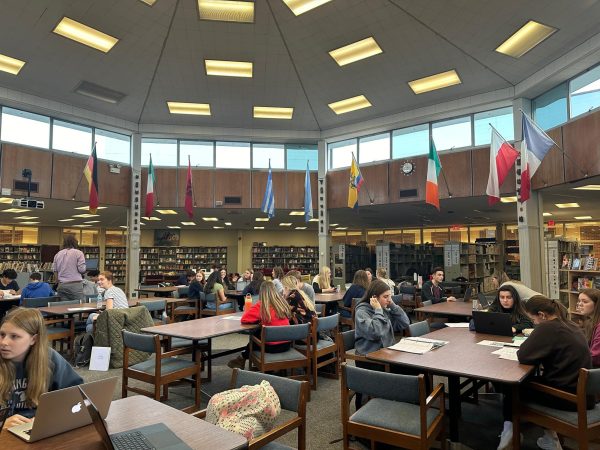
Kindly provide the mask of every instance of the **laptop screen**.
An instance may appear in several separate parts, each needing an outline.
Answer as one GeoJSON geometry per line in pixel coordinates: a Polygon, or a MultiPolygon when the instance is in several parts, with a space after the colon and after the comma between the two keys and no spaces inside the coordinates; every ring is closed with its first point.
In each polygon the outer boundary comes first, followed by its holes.
{"type": "Polygon", "coordinates": [[[84,403],[92,420],[93,424],[101,438],[106,449],[109,450],[114,450],[114,448],[104,421],[95,405],[80,386],[77,386],[81,394],[84,403]]]}

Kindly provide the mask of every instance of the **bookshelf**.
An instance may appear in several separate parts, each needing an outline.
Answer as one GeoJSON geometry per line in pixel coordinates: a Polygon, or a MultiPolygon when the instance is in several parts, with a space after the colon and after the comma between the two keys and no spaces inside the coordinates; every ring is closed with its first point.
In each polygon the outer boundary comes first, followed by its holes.
{"type": "Polygon", "coordinates": [[[31,272],[37,270],[42,267],[41,260],[41,246],[37,245],[15,245],[5,244],[0,246],[0,271],[7,269],[13,269],[19,272],[31,272]]]}
{"type": "Polygon", "coordinates": [[[261,270],[264,275],[270,276],[272,272],[272,268],[276,266],[281,266],[285,272],[292,269],[298,270],[303,274],[316,275],[319,271],[318,247],[310,246],[268,246],[263,242],[254,242],[252,248],[252,267],[256,270],[261,270]]]}
{"type": "Polygon", "coordinates": [[[576,310],[576,306],[578,299],[579,292],[584,289],[589,288],[593,288],[600,289],[600,272],[598,265],[595,270],[584,270],[560,269],[560,273],[566,275],[565,278],[567,280],[565,285],[561,285],[560,294],[561,292],[561,300],[568,308],[571,315],[577,315],[576,310]]]}
{"type": "Polygon", "coordinates": [[[125,284],[126,274],[127,260],[126,247],[105,247],[105,261],[104,266],[105,270],[112,272],[115,280],[115,284],[125,284]]]}
{"type": "MultiPolygon", "coordinates": [[[[549,298],[553,299],[560,300],[566,305],[569,303],[565,293],[560,291],[566,289],[566,286],[570,285],[567,274],[563,269],[570,269],[572,264],[576,259],[579,263],[579,244],[575,241],[569,241],[562,239],[547,238],[544,243],[546,264],[545,285],[546,283],[549,298]]],[[[583,269],[583,267],[573,267],[573,269],[583,269]]]]}
{"type": "MultiPolygon", "coordinates": [[[[416,273],[426,279],[434,267],[443,265],[443,247],[435,247],[432,243],[420,244],[396,244],[390,243],[389,256],[389,271],[388,275],[393,281],[398,281],[404,277],[408,277],[413,280],[413,273],[416,273]]],[[[377,264],[379,268],[379,261],[377,264]]]]}
{"type": "Polygon", "coordinates": [[[373,264],[373,255],[371,249],[365,245],[334,244],[331,254],[332,266],[332,273],[333,285],[349,283],[352,282],[355,272],[360,269],[364,269],[370,266],[374,271],[373,264]]]}
{"type": "Polygon", "coordinates": [[[498,266],[499,248],[495,242],[472,243],[463,243],[451,241],[444,244],[444,260],[445,278],[450,281],[460,277],[464,278],[470,282],[476,283],[480,292],[488,292],[493,290],[491,275],[496,271],[498,266]]]}
{"type": "Polygon", "coordinates": [[[142,247],[140,250],[140,275],[142,279],[156,279],[168,275],[175,275],[189,269],[200,269],[210,270],[213,265],[219,267],[227,265],[227,247],[142,247]]]}
{"type": "Polygon", "coordinates": [[[80,246],[79,249],[80,250],[84,253],[84,256],[86,260],[91,259],[98,259],[99,261],[100,255],[100,248],[97,246],[80,246]]]}
{"type": "Polygon", "coordinates": [[[510,279],[521,280],[520,271],[520,259],[519,244],[518,240],[514,239],[504,240],[504,253],[505,259],[504,270],[510,279]]]}

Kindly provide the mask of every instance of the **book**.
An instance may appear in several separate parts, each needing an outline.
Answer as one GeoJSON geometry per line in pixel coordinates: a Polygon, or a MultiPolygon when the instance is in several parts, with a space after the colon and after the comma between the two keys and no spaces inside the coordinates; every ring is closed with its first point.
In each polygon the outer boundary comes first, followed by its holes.
{"type": "Polygon", "coordinates": [[[389,348],[394,350],[417,354],[423,354],[433,349],[434,347],[432,343],[421,342],[412,340],[407,338],[402,338],[399,342],[389,348]]]}
{"type": "Polygon", "coordinates": [[[580,264],[581,262],[579,258],[574,258],[572,262],[571,268],[572,270],[576,270],[580,269],[580,264]]]}

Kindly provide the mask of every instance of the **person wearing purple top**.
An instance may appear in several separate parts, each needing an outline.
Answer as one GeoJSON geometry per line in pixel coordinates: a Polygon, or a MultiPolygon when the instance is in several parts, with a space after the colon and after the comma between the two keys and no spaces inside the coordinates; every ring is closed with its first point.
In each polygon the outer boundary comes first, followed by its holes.
{"type": "Polygon", "coordinates": [[[79,300],[83,299],[83,289],[82,276],[86,271],[86,266],[83,252],[77,249],[78,242],[72,234],[66,234],[64,240],[63,245],[63,249],[55,255],[53,263],[53,269],[56,274],[56,278],[58,282],[57,294],[60,296],[61,301],[74,300],[79,300]]]}

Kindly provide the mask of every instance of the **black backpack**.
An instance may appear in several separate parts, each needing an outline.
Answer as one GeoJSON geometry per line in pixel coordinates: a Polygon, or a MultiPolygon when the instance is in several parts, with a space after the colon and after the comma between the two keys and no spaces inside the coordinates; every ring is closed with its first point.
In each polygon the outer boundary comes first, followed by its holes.
{"type": "Polygon", "coordinates": [[[91,354],[94,341],[92,333],[85,333],[77,336],[74,341],[74,352],[75,350],[74,363],[75,367],[80,367],[85,366],[89,364],[91,358],[91,354]]]}

